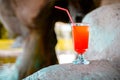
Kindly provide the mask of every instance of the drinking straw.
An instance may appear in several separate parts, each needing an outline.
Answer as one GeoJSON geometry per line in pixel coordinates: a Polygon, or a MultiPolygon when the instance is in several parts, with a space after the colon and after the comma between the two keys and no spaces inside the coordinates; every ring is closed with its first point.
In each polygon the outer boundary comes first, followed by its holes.
{"type": "Polygon", "coordinates": [[[55,8],[65,11],[68,15],[72,24],[74,25],[76,23],[74,23],[72,18],[68,10],[64,8],[57,6],[55,6],[55,8]]]}

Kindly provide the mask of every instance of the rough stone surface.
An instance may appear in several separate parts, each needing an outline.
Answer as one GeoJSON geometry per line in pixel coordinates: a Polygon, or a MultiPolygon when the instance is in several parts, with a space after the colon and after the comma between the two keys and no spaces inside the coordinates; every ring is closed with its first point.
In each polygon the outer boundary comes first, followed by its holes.
{"type": "Polygon", "coordinates": [[[99,60],[106,59],[113,62],[113,64],[116,64],[117,68],[119,68],[120,71],[120,3],[118,4],[114,4],[106,6],[103,6],[97,9],[90,13],[84,18],[83,22],[89,23],[90,25],[90,36],[89,47],[88,51],[85,55],[87,59],[92,60],[99,60]]]}
{"type": "Polygon", "coordinates": [[[110,62],[106,61],[102,60],[104,61],[91,61],[91,64],[87,65],[80,65],[68,64],[56,65],[45,68],[39,71],[28,77],[22,80],[120,80],[120,73],[115,69],[114,68],[111,64],[110,62]]]}

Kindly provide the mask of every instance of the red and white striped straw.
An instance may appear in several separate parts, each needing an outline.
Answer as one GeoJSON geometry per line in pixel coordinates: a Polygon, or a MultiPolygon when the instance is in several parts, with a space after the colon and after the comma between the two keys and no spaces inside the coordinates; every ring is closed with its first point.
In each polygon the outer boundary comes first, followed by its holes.
{"type": "Polygon", "coordinates": [[[76,23],[74,23],[72,18],[68,10],[64,8],[57,6],[55,6],[55,8],[65,11],[68,15],[72,24],[74,25],[76,23]]]}

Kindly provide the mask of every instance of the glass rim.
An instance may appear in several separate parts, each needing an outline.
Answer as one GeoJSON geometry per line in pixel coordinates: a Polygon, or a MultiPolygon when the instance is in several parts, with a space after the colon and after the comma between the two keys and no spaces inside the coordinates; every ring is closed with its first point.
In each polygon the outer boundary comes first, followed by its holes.
{"type": "Polygon", "coordinates": [[[76,23],[71,23],[69,24],[73,26],[75,25],[82,26],[80,25],[85,25],[90,26],[90,24],[89,23],[81,22],[80,23],[78,22],[76,23]]]}

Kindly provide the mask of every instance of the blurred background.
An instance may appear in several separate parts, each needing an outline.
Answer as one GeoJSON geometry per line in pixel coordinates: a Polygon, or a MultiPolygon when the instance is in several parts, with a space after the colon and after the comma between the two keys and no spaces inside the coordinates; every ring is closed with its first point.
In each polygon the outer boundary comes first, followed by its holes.
{"type": "MultiPolygon", "coordinates": [[[[4,73],[4,67],[9,68],[14,65],[17,66],[16,71],[18,70],[17,74],[20,76],[16,79],[17,78],[5,79],[6,80],[16,80],[19,78],[21,79],[37,71],[42,68],[52,65],[57,64],[72,63],[72,61],[76,59],[77,56],[73,49],[72,37],[70,21],[68,16],[65,12],[58,10],[54,8],[55,5],[68,9],[72,17],[74,22],[82,22],[82,21],[86,15],[93,11],[102,6],[107,5],[118,3],[120,2],[120,0],[53,0],[49,1],[37,0],[8,0],[1,0],[0,3],[0,71],[1,69],[0,75],[6,74],[4,73]]],[[[10,76],[15,74],[9,74],[10,76]]],[[[0,78],[0,80],[3,80],[3,78],[0,78]]]]}
{"type": "Polygon", "coordinates": [[[15,61],[18,55],[18,53],[20,53],[18,49],[12,48],[12,44],[14,43],[14,38],[10,38],[10,34],[9,36],[8,32],[4,27],[0,21],[0,66],[2,66],[4,64],[11,63],[15,63],[15,61]]]}
{"type": "MultiPolygon", "coordinates": [[[[76,57],[76,54],[74,53],[72,39],[71,27],[70,23],[58,22],[56,22],[55,25],[55,34],[56,32],[58,42],[57,43],[55,48],[57,57],[59,62],[59,64],[67,63],[71,63],[76,57]]],[[[20,43],[20,45],[18,45],[19,43],[16,45],[18,47],[14,47],[15,38],[12,38],[9,34],[7,30],[6,30],[2,24],[1,22],[0,25],[0,66],[2,66],[2,65],[11,63],[11,64],[15,63],[16,60],[18,55],[22,52],[22,46],[19,46],[23,43],[20,43]]]]}

